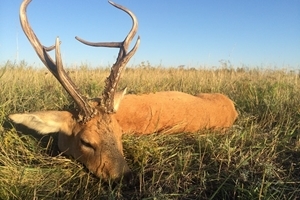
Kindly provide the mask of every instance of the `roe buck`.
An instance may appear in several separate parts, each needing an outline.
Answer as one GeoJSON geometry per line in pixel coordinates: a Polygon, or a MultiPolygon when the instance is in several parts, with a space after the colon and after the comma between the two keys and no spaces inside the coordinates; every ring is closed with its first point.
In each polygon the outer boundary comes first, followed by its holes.
{"type": "Polygon", "coordinates": [[[229,98],[221,94],[202,94],[195,96],[175,91],[163,92],[158,92],[153,94],[137,95],[125,95],[126,90],[120,93],[116,93],[116,88],[122,71],[129,60],[135,53],[139,45],[139,36],[131,51],[127,52],[129,44],[135,35],[138,27],[137,20],[134,14],[126,8],[109,1],[110,4],[125,12],[131,17],[133,24],[129,33],[123,42],[110,42],[94,43],[88,42],[76,37],[77,40],[87,45],[99,47],[112,47],[120,49],[116,62],[112,67],[111,72],[105,82],[105,87],[100,98],[88,99],[80,93],[63,68],[60,52],[60,43],[58,37],[53,47],[44,47],[37,38],[30,26],[26,14],[26,9],[31,0],[24,0],[20,9],[20,19],[23,30],[36,52],[41,60],[74,100],[79,109],[79,112],[59,111],[46,111],[9,115],[10,119],[35,130],[41,134],[47,134],[55,132],[59,132],[58,143],[59,149],[64,153],[73,157],[81,162],[92,172],[97,176],[106,179],[116,179],[128,174],[130,174],[130,170],[123,156],[122,143],[121,138],[123,133],[147,134],[155,132],[173,133],[180,132],[195,132],[202,129],[224,129],[230,127],[238,116],[233,103],[229,98]],[[46,52],[55,49],[55,54],[56,60],[55,63],[46,52]]]}

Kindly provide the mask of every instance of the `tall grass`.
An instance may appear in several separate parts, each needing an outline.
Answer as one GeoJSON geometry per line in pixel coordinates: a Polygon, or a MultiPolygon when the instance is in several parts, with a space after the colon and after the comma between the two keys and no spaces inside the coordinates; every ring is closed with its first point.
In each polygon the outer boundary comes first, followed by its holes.
{"type": "MultiPolygon", "coordinates": [[[[39,138],[32,131],[12,124],[6,119],[9,113],[43,110],[61,110],[67,107],[74,106],[70,98],[49,72],[44,69],[35,69],[28,66],[24,62],[18,65],[8,63],[0,69],[0,199],[297,199],[300,195],[300,104],[300,85],[298,72],[282,70],[252,69],[239,68],[235,69],[226,68],[213,70],[205,69],[162,68],[143,64],[126,70],[118,88],[128,87],[130,93],[136,94],[168,90],[177,90],[193,94],[204,92],[218,92],[226,94],[235,101],[240,116],[233,127],[224,135],[208,131],[191,134],[161,135],[136,136],[124,135],[123,142],[126,159],[135,176],[131,184],[113,183],[106,183],[90,174],[81,164],[58,153],[55,134],[48,137],[39,138]]],[[[91,97],[99,96],[104,85],[105,77],[109,74],[109,69],[90,69],[85,66],[78,69],[67,69],[68,73],[80,88],[83,93],[91,97]]]]}

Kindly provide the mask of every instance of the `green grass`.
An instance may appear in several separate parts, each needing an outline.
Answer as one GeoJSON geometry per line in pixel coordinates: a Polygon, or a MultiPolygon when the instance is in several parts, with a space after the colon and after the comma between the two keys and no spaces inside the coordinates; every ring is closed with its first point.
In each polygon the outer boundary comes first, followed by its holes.
{"type": "MultiPolygon", "coordinates": [[[[196,69],[162,68],[143,63],[138,66],[126,69],[118,88],[128,87],[130,93],[144,93],[168,90],[177,90],[193,94],[204,92],[219,92],[227,95],[234,100],[240,115],[234,126],[224,136],[216,132],[204,131],[192,134],[133,136],[125,135],[123,139],[124,151],[127,161],[136,176],[131,185],[119,183],[105,183],[91,174],[78,162],[57,153],[56,139],[55,134],[48,137],[38,138],[29,130],[12,125],[6,118],[9,113],[43,110],[61,110],[74,105],[68,95],[46,69],[35,69],[28,66],[23,62],[17,65],[8,62],[0,68],[0,199],[282,199],[297,199],[300,195],[300,81],[300,76],[298,72],[283,70],[251,69],[242,68],[206,69],[196,69]]],[[[93,97],[98,96],[103,88],[105,79],[110,69],[89,69],[86,65],[78,69],[67,69],[70,75],[84,94],[93,97]]]]}

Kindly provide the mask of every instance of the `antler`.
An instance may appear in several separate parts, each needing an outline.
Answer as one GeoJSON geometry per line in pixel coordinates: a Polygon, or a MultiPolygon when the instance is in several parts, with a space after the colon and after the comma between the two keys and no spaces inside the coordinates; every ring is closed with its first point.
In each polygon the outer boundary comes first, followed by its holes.
{"type": "Polygon", "coordinates": [[[25,34],[41,60],[49,70],[55,77],[69,94],[73,99],[78,106],[81,112],[79,118],[81,120],[84,122],[88,120],[96,114],[96,110],[91,107],[88,102],[86,97],[80,94],[80,93],[75,85],[69,77],[63,68],[60,50],[60,42],[58,36],[56,39],[55,45],[50,47],[46,47],[41,44],[31,27],[30,27],[26,13],[27,7],[32,0],[24,0],[21,5],[20,10],[20,20],[22,28],[25,34]],[[52,50],[55,49],[55,54],[56,60],[55,64],[54,62],[47,52],[52,50]]]}
{"type": "Polygon", "coordinates": [[[136,42],[133,48],[128,52],[129,45],[136,33],[138,28],[138,24],[136,16],[132,12],[126,8],[122,6],[109,1],[110,4],[119,9],[127,13],[131,18],[133,23],[132,27],[130,31],[126,37],[123,42],[96,42],[98,43],[89,42],[78,37],[75,37],[76,39],[84,44],[91,46],[97,47],[101,47],[120,48],[116,62],[112,66],[110,74],[107,78],[105,82],[105,87],[102,96],[101,106],[105,109],[107,113],[114,112],[114,97],[116,90],[122,71],[125,67],[128,62],[135,53],[139,45],[140,41],[140,37],[138,37],[136,42]]]}

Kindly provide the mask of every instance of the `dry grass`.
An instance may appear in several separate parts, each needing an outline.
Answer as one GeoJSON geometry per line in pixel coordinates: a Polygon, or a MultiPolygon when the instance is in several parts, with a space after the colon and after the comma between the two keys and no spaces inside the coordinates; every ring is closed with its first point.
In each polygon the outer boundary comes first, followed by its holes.
{"type": "MultiPolygon", "coordinates": [[[[125,136],[123,141],[126,158],[136,177],[131,186],[118,183],[105,183],[92,175],[80,164],[57,153],[54,135],[40,139],[30,130],[16,128],[5,117],[10,113],[43,110],[60,110],[73,105],[69,97],[53,77],[44,69],[39,70],[28,67],[24,61],[18,66],[8,63],[0,69],[0,199],[297,199],[300,195],[300,122],[300,88],[298,72],[291,72],[283,70],[268,70],[239,68],[235,69],[185,69],[152,67],[148,63],[132,68],[127,69],[122,78],[119,88],[128,87],[130,93],[143,93],[167,90],[177,90],[193,94],[204,92],[218,92],[226,94],[235,101],[240,115],[235,125],[226,135],[205,131],[193,134],[134,136],[125,136]]],[[[68,69],[70,75],[86,94],[92,97],[99,95],[103,87],[103,83],[109,69],[89,69],[84,65],[81,69],[68,69]]]]}

